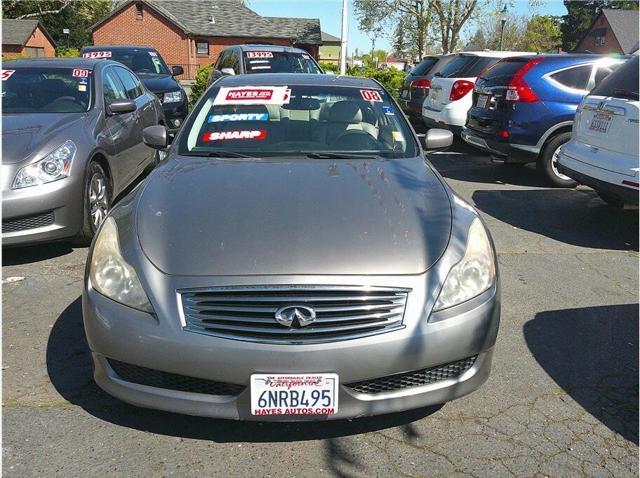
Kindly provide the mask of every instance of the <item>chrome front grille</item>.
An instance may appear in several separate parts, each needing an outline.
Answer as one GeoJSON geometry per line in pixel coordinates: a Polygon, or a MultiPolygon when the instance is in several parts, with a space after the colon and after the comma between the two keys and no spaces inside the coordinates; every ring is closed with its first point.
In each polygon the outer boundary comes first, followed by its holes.
{"type": "Polygon", "coordinates": [[[409,289],[377,287],[339,286],[296,286],[288,285],[263,287],[227,287],[185,290],[179,291],[187,330],[231,339],[272,343],[315,343],[358,338],[390,331],[401,328],[409,289]],[[314,309],[316,316],[315,321],[303,327],[298,321],[286,327],[276,321],[276,310],[288,306],[300,306],[314,309]]]}

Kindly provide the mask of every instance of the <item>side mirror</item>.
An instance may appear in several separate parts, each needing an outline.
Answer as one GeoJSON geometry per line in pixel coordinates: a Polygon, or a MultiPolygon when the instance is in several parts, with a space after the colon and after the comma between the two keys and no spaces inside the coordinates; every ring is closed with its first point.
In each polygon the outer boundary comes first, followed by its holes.
{"type": "Polygon", "coordinates": [[[162,149],[166,148],[168,144],[167,139],[167,131],[165,126],[159,125],[152,125],[154,126],[149,126],[143,129],[143,140],[146,145],[152,148],[157,149],[162,149]]]}
{"type": "Polygon", "coordinates": [[[442,129],[431,129],[427,131],[426,135],[419,135],[421,141],[425,150],[430,151],[444,150],[453,144],[453,133],[450,131],[442,129]]]}
{"type": "Polygon", "coordinates": [[[182,75],[184,74],[184,70],[182,66],[176,65],[177,66],[173,66],[171,70],[172,72],[172,76],[177,76],[182,75]]]}
{"type": "Polygon", "coordinates": [[[231,76],[235,75],[235,72],[233,68],[222,68],[220,71],[222,75],[231,76]]]}
{"type": "Polygon", "coordinates": [[[121,100],[116,100],[109,103],[108,106],[109,112],[113,114],[120,114],[129,113],[135,111],[137,107],[136,106],[135,100],[127,99],[121,100]]]}

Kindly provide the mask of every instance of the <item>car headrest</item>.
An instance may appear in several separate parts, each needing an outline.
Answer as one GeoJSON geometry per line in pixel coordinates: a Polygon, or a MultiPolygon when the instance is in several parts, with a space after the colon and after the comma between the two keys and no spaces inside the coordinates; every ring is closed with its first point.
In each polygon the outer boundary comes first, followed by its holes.
{"type": "Polygon", "coordinates": [[[358,123],[362,122],[362,111],[358,105],[351,101],[337,101],[331,108],[329,112],[329,122],[358,123]]]}

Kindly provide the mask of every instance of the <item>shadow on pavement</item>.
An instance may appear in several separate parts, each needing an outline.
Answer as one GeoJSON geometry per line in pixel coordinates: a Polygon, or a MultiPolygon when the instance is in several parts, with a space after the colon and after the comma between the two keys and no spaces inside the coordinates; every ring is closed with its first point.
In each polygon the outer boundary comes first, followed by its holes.
{"type": "Polygon", "coordinates": [[[3,247],[2,252],[2,265],[7,266],[20,265],[39,262],[66,255],[72,253],[73,249],[70,243],[60,242],[54,242],[22,247],[3,247]]]}
{"type": "Polygon", "coordinates": [[[587,411],[610,429],[638,444],[638,304],[625,304],[539,312],[535,318],[524,325],[524,337],[530,350],[540,365],[558,385],[587,411]]]}
{"type": "Polygon", "coordinates": [[[536,233],[565,243],[583,247],[622,250],[638,250],[638,211],[629,211],[613,208],[600,199],[594,191],[586,189],[546,189],[544,190],[479,190],[473,193],[472,198],[475,205],[478,209],[501,221],[521,229],[536,233]]]}
{"type": "Polygon", "coordinates": [[[47,345],[47,369],[51,382],[64,399],[81,407],[93,416],[117,425],[164,435],[224,442],[282,442],[329,439],[326,450],[327,458],[335,463],[342,462],[351,466],[357,466],[334,439],[357,434],[395,427],[400,427],[402,433],[408,438],[414,438],[418,432],[410,423],[426,417],[439,410],[441,406],[432,407],[381,416],[339,421],[296,423],[245,422],[188,416],[134,407],[112,397],[101,390],[93,381],[91,358],[83,327],[80,296],[64,310],[52,328],[47,345]]]}

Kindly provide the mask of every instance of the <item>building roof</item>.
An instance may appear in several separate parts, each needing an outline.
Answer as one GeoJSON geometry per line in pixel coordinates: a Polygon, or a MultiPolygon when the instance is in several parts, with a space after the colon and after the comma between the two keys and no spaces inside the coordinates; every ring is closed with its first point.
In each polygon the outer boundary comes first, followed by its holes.
{"type": "Polygon", "coordinates": [[[341,38],[332,35],[323,31],[322,33],[321,31],[321,38],[323,43],[341,43],[341,38]]]}
{"type": "Polygon", "coordinates": [[[39,22],[37,19],[6,19],[2,18],[2,45],[17,45],[24,46],[28,41],[30,37],[38,26],[49,40],[55,47],[55,43],[49,34],[39,22]]]}
{"type": "Polygon", "coordinates": [[[622,49],[622,53],[627,54],[632,53],[637,50],[638,40],[638,11],[634,10],[610,9],[603,9],[602,12],[620,45],[622,49]]]}
{"type": "Polygon", "coordinates": [[[112,12],[91,27],[92,32],[107,20],[135,1],[139,1],[145,4],[172,22],[186,33],[198,36],[246,37],[257,38],[285,38],[301,44],[322,44],[320,20],[316,19],[274,17],[263,17],[247,7],[239,0],[125,0],[112,12]]]}

